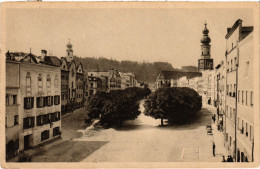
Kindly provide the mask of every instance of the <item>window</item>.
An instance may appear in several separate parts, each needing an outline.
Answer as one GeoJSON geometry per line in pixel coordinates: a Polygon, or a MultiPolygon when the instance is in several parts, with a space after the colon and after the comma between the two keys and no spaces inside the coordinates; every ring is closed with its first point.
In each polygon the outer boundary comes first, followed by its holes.
{"type": "Polygon", "coordinates": [[[60,96],[58,95],[56,96],[54,96],[54,105],[59,105],[60,103],[60,96]]]}
{"type": "Polygon", "coordinates": [[[44,97],[44,101],[45,103],[44,102],[45,106],[52,106],[53,104],[53,96],[48,96],[44,97]]]}
{"type": "Polygon", "coordinates": [[[9,100],[9,94],[6,94],[6,105],[10,105],[9,100]]]}
{"type": "Polygon", "coordinates": [[[31,81],[30,72],[27,72],[26,79],[26,87],[31,87],[31,81]]]}
{"type": "Polygon", "coordinates": [[[30,109],[34,107],[34,97],[25,97],[24,100],[24,109],[30,109]]]}
{"type": "Polygon", "coordinates": [[[244,76],[248,76],[249,66],[249,62],[250,61],[246,62],[245,69],[245,71],[244,76]]]}
{"type": "Polygon", "coordinates": [[[51,87],[51,78],[49,73],[47,76],[46,83],[47,81],[46,85],[48,89],[49,88],[51,87]]]}
{"type": "Polygon", "coordinates": [[[16,105],[17,103],[17,95],[13,95],[13,105],[16,105]]]}
{"type": "Polygon", "coordinates": [[[238,104],[240,101],[240,90],[238,90],[238,104]]]}
{"type": "Polygon", "coordinates": [[[235,56],[234,61],[234,71],[237,67],[237,58],[235,56]]]}
{"type": "Polygon", "coordinates": [[[42,74],[39,74],[38,79],[38,91],[42,91],[43,89],[43,83],[42,74]]]}
{"type": "Polygon", "coordinates": [[[41,115],[37,116],[37,126],[41,126],[44,125],[44,115],[41,115]]]}
{"type": "Polygon", "coordinates": [[[250,98],[250,105],[253,106],[253,102],[254,98],[253,97],[253,91],[251,91],[250,98]]]}
{"type": "Polygon", "coordinates": [[[46,130],[42,132],[41,135],[41,141],[43,141],[49,139],[49,130],[46,130]]]}
{"type": "Polygon", "coordinates": [[[53,128],[53,137],[61,134],[60,129],[60,127],[57,127],[53,128]]]}
{"type": "Polygon", "coordinates": [[[232,120],[232,108],[230,106],[230,117],[232,120]]]}
{"type": "Polygon", "coordinates": [[[233,97],[236,97],[236,84],[234,84],[233,95],[233,97]]]}
{"type": "Polygon", "coordinates": [[[242,105],[244,102],[244,91],[242,91],[242,105]]]}
{"type": "Polygon", "coordinates": [[[37,108],[41,108],[45,106],[44,101],[44,97],[37,97],[37,108]]]}
{"type": "Polygon", "coordinates": [[[232,62],[232,58],[231,60],[230,67],[230,71],[232,71],[233,63],[232,62]]]}
{"type": "Polygon", "coordinates": [[[20,116],[16,115],[14,117],[14,125],[18,125],[19,123],[19,117],[20,116]]]}
{"type": "Polygon", "coordinates": [[[5,117],[5,127],[7,127],[7,117],[5,117]]]}
{"type": "Polygon", "coordinates": [[[23,124],[23,128],[26,129],[34,127],[34,119],[36,118],[32,117],[26,117],[28,118],[24,118],[23,124]]]}
{"type": "Polygon", "coordinates": [[[228,73],[229,69],[229,63],[228,61],[227,68],[228,68],[227,71],[228,73]]]}
{"type": "Polygon", "coordinates": [[[250,125],[249,138],[251,142],[252,138],[252,133],[253,135],[252,130],[252,126],[250,125]]]}
{"type": "Polygon", "coordinates": [[[246,91],[246,105],[248,105],[248,91],[246,91]]]}
{"type": "Polygon", "coordinates": [[[251,132],[250,136],[250,140],[253,141],[254,137],[254,135],[253,126],[250,126],[250,134],[251,132]]]}
{"type": "Polygon", "coordinates": [[[248,123],[246,123],[246,136],[248,136],[248,123]]]}
{"type": "Polygon", "coordinates": [[[56,74],[54,82],[55,86],[56,89],[58,86],[58,76],[56,74]]]}
{"type": "Polygon", "coordinates": [[[229,92],[229,85],[227,85],[227,96],[229,92]]]}

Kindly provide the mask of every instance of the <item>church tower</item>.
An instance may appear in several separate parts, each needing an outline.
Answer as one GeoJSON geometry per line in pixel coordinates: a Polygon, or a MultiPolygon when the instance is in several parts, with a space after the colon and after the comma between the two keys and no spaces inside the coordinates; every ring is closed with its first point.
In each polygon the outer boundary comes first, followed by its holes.
{"type": "Polygon", "coordinates": [[[67,54],[66,58],[68,62],[71,62],[73,59],[73,54],[72,45],[69,40],[69,43],[67,45],[67,51],[66,49],[67,54]]]}
{"type": "Polygon", "coordinates": [[[205,27],[203,31],[202,30],[203,36],[201,40],[201,56],[199,60],[198,61],[198,71],[201,72],[207,70],[213,70],[213,59],[211,57],[210,49],[211,45],[210,44],[211,40],[209,36],[208,37],[209,30],[207,28],[207,23],[205,23],[205,27]]]}

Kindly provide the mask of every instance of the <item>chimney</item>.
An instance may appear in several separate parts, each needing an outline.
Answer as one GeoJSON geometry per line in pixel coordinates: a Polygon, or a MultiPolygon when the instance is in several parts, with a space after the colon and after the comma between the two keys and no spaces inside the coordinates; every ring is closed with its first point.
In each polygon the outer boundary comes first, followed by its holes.
{"type": "Polygon", "coordinates": [[[41,58],[43,61],[46,55],[47,57],[47,51],[45,50],[41,50],[41,58]]]}

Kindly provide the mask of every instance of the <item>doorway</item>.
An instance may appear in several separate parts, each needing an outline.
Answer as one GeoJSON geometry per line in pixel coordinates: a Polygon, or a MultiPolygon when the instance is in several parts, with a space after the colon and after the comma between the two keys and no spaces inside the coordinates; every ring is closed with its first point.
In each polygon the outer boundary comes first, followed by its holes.
{"type": "Polygon", "coordinates": [[[30,139],[31,135],[28,135],[24,136],[24,150],[27,150],[31,148],[30,143],[30,139]]]}

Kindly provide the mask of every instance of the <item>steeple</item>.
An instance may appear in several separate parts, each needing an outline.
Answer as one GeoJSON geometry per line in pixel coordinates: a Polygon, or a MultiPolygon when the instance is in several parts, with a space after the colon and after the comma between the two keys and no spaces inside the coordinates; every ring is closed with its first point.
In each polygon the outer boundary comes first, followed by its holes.
{"type": "Polygon", "coordinates": [[[66,58],[68,62],[71,62],[73,59],[73,52],[72,47],[73,47],[71,43],[70,44],[70,40],[69,38],[69,43],[67,44],[67,48],[66,52],[67,54],[66,58]]]}
{"type": "Polygon", "coordinates": [[[205,22],[205,26],[202,32],[203,34],[203,35],[200,42],[201,42],[201,56],[199,60],[198,61],[198,67],[199,71],[206,70],[212,70],[213,68],[213,59],[211,59],[211,54],[210,50],[211,46],[210,44],[211,40],[208,34],[209,34],[209,29],[208,31],[206,20],[205,22]]]}

